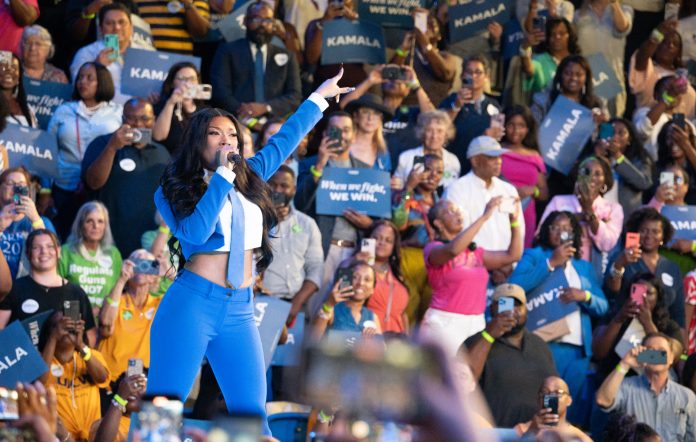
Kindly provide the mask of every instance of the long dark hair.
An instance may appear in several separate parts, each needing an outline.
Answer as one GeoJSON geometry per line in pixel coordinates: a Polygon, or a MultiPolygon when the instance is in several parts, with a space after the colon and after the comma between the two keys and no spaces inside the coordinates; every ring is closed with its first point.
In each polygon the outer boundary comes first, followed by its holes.
{"type": "Polygon", "coordinates": [[[169,70],[167,76],[164,81],[162,85],[160,96],[161,96],[161,100],[165,100],[169,98],[174,89],[174,82],[175,78],[179,71],[185,68],[189,68],[193,69],[196,73],[197,79],[200,83],[200,73],[195,65],[191,62],[186,61],[174,64],[169,70]]]}
{"type": "Polygon", "coordinates": [[[380,227],[385,226],[391,229],[394,234],[394,238],[393,251],[389,258],[389,264],[392,273],[402,284],[406,285],[405,281],[401,272],[401,243],[400,232],[394,223],[388,220],[378,220],[372,224],[368,232],[368,237],[372,237],[372,234],[380,227]]]}
{"type": "Polygon", "coordinates": [[[635,127],[632,122],[624,118],[615,117],[610,120],[609,123],[613,124],[618,122],[626,127],[630,140],[623,153],[625,157],[633,161],[638,160],[643,164],[650,164],[652,161],[645,151],[643,144],[638,135],[635,127]]]}
{"type": "Polygon", "coordinates": [[[23,83],[24,72],[23,65],[20,59],[13,53],[12,56],[13,60],[17,60],[19,68],[19,77],[18,79],[16,100],[21,110],[22,114],[26,119],[29,126],[32,126],[34,121],[32,117],[32,113],[29,107],[26,94],[23,83]]]}
{"type": "MultiPolygon", "coordinates": [[[[669,135],[671,128],[674,124],[671,120],[670,122],[665,123],[659,133],[657,138],[658,150],[658,156],[657,165],[658,169],[662,169],[675,162],[672,155],[672,144],[669,139],[669,135]]],[[[686,130],[688,134],[689,140],[692,145],[696,145],[696,139],[690,125],[686,125],[686,130]]],[[[690,167],[690,163],[687,162],[687,167],[690,167]]]]}
{"type": "Polygon", "coordinates": [[[111,74],[105,66],[97,62],[85,62],[78,70],[78,72],[74,82],[74,86],[72,96],[73,101],[83,100],[77,88],[78,79],[82,70],[89,66],[93,66],[95,70],[95,75],[97,82],[97,87],[94,98],[98,103],[111,101],[115,95],[115,88],[111,74]]]}
{"type": "Polygon", "coordinates": [[[527,106],[519,105],[513,105],[506,110],[505,115],[505,119],[506,123],[516,116],[521,116],[527,126],[528,132],[522,142],[525,147],[539,151],[538,138],[538,125],[531,111],[527,106]]]}
{"type": "Polygon", "coordinates": [[[578,38],[577,33],[573,24],[563,17],[549,17],[546,24],[545,35],[545,41],[540,45],[540,52],[550,52],[549,49],[548,44],[552,32],[554,28],[560,25],[565,25],[569,35],[568,40],[568,50],[571,55],[581,54],[581,49],[578,43],[578,38]]]}
{"type": "Polygon", "coordinates": [[[576,250],[575,257],[577,259],[581,259],[581,254],[582,230],[579,222],[574,214],[568,211],[552,211],[544,221],[539,229],[539,232],[534,239],[533,246],[548,250],[554,248],[550,242],[550,227],[559,217],[565,217],[569,219],[573,232],[573,246],[576,250]]]}
{"type": "Polygon", "coordinates": [[[581,55],[575,54],[577,55],[570,55],[563,59],[557,69],[553,81],[549,98],[549,104],[552,104],[561,92],[561,86],[563,73],[570,64],[577,64],[582,67],[586,74],[586,78],[584,86],[584,91],[581,95],[580,100],[580,104],[591,109],[600,105],[600,99],[594,94],[593,89],[592,72],[588,60],[581,55]]]}
{"type": "Polygon", "coordinates": [[[674,233],[674,228],[668,219],[655,209],[650,207],[646,207],[633,212],[625,223],[622,235],[622,243],[626,232],[638,232],[644,222],[658,221],[661,223],[663,232],[663,242],[668,245],[674,233]]]}
{"type": "MultiPolygon", "coordinates": [[[[184,131],[178,153],[166,168],[161,180],[162,191],[178,219],[190,215],[208,187],[204,179],[204,170],[200,154],[206,147],[208,126],[214,117],[226,117],[232,122],[238,135],[239,153],[243,154],[240,125],[234,116],[224,110],[215,108],[205,108],[194,113],[184,131]]],[[[259,273],[266,269],[272,260],[273,256],[268,233],[278,222],[274,206],[271,200],[268,185],[250,169],[243,155],[241,163],[235,167],[235,186],[242,195],[260,208],[263,216],[263,229],[261,251],[261,256],[257,263],[257,269],[259,273]]],[[[173,251],[182,258],[180,247],[173,251]]]]}
{"type": "MultiPolygon", "coordinates": [[[[644,272],[633,276],[627,286],[629,291],[632,284],[640,282],[644,282],[654,287],[657,293],[657,297],[655,305],[652,311],[652,319],[658,331],[673,337],[675,333],[674,321],[671,320],[666,301],[666,295],[664,287],[660,280],[653,274],[649,272],[644,272]]],[[[625,292],[625,299],[629,299],[630,294],[625,292]]],[[[675,330],[679,332],[678,325],[675,330]]]]}

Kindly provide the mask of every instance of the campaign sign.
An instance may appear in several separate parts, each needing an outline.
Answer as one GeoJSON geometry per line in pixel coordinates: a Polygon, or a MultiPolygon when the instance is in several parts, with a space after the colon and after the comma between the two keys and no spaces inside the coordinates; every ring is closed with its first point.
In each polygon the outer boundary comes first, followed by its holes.
{"type": "Polygon", "coordinates": [[[122,73],[122,82],[121,89],[123,94],[142,97],[146,97],[153,92],[159,92],[171,66],[180,62],[192,62],[199,70],[201,62],[200,57],[189,56],[158,51],[151,51],[139,49],[128,48],[124,55],[124,65],[122,73]]]}
{"type": "Polygon", "coordinates": [[[49,317],[53,314],[53,310],[51,309],[49,310],[32,316],[21,321],[21,323],[32,342],[35,347],[38,347],[39,340],[41,331],[44,324],[49,317]]]}
{"type": "Polygon", "coordinates": [[[316,195],[316,210],[317,214],[341,216],[347,208],[375,217],[391,219],[391,199],[390,176],[388,172],[370,169],[360,168],[352,169],[346,168],[326,167],[319,183],[316,195]]]}
{"type": "Polygon", "coordinates": [[[267,369],[270,365],[272,357],[275,351],[282,331],[291,308],[291,304],[287,302],[268,296],[261,295],[254,298],[254,318],[259,331],[264,355],[265,368],[267,369]]]}
{"type": "Polygon", "coordinates": [[[487,28],[488,24],[494,21],[504,25],[510,20],[511,10],[507,0],[456,0],[456,5],[449,5],[449,30],[451,43],[457,42],[473,36],[479,32],[487,28]]]}
{"type": "Polygon", "coordinates": [[[0,135],[0,143],[6,147],[8,153],[9,161],[12,167],[23,166],[28,169],[30,173],[47,178],[57,177],[57,154],[58,150],[56,137],[42,130],[14,124],[7,124],[6,128],[0,135]]]}
{"type": "Polygon", "coordinates": [[[346,63],[382,64],[386,62],[384,29],[376,24],[368,22],[352,21],[344,19],[334,19],[324,24],[322,44],[321,63],[323,65],[346,63]]]}
{"type": "Polygon", "coordinates": [[[593,78],[592,80],[595,94],[606,99],[611,99],[623,91],[620,83],[614,71],[603,54],[601,53],[597,53],[585,57],[590,64],[593,78]]]}
{"type": "Polygon", "coordinates": [[[567,304],[560,301],[559,298],[562,288],[568,287],[568,282],[565,276],[563,268],[559,267],[546,278],[540,285],[530,292],[527,293],[527,308],[528,312],[527,321],[527,330],[533,331],[543,326],[554,322],[574,312],[578,309],[577,305],[574,301],[567,304]]]}
{"type": "Polygon", "coordinates": [[[696,240],[696,206],[684,206],[664,205],[660,213],[669,220],[675,231],[674,230],[673,240],[679,239],[696,240]]]}
{"type": "Polygon", "coordinates": [[[385,27],[394,27],[408,29],[412,29],[414,25],[411,13],[412,9],[422,7],[424,2],[421,0],[359,0],[358,11],[361,20],[378,23],[385,27]]]}
{"type": "Polygon", "coordinates": [[[539,132],[539,137],[542,156],[545,163],[551,167],[566,175],[568,174],[594,129],[594,123],[591,110],[563,96],[559,95],[543,120],[539,132]]]}
{"type": "Polygon", "coordinates": [[[515,56],[519,55],[519,49],[525,37],[525,35],[517,18],[514,18],[504,25],[502,40],[503,47],[502,51],[504,59],[508,60],[515,56]]]}
{"type": "Polygon", "coordinates": [[[132,42],[136,43],[142,47],[148,46],[153,48],[154,46],[151,29],[150,25],[143,19],[139,16],[135,14],[131,14],[131,19],[133,30],[132,42]]]}
{"type": "Polygon", "coordinates": [[[15,388],[18,382],[32,382],[38,378],[47,371],[47,366],[39,353],[32,344],[31,340],[27,334],[19,321],[15,321],[0,332],[0,386],[8,388],[15,388]]]}
{"type": "Polygon", "coordinates": [[[289,327],[287,341],[282,345],[278,345],[273,356],[271,363],[274,366],[296,366],[300,364],[301,353],[305,329],[305,315],[301,311],[297,316],[295,322],[290,329],[289,327]]]}
{"type": "Polygon", "coordinates": [[[23,85],[27,99],[27,103],[36,116],[40,129],[46,129],[55,109],[66,101],[70,101],[72,96],[73,88],[72,84],[61,83],[42,81],[24,77],[23,81],[23,85]]]}
{"type": "Polygon", "coordinates": [[[228,42],[234,41],[238,39],[246,37],[246,28],[244,24],[244,20],[246,11],[246,8],[238,8],[221,20],[217,22],[217,28],[224,39],[228,42]]]}

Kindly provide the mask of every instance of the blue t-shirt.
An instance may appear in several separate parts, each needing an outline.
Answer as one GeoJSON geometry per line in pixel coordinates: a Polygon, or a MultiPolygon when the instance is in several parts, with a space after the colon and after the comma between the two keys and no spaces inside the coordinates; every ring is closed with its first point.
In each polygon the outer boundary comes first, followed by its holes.
{"type": "MultiPolygon", "coordinates": [[[[25,241],[29,234],[33,229],[31,222],[26,216],[20,220],[12,222],[0,235],[0,247],[8,263],[13,280],[15,279],[18,271],[25,241]]],[[[55,232],[54,226],[47,218],[42,217],[44,224],[48,230],[55,232]]]]}
{"type": "Polygon", "coordinates": [[[336,305],[334,309],[334,320],[330,330],[337,331],[343,331],[362,332],[366,321],[375,321],[374,313],[370,310],[363,306],[361,312],[359,323],[356,324],[354,317],[353,317],[350,309],[344,301],[336,305]]]}

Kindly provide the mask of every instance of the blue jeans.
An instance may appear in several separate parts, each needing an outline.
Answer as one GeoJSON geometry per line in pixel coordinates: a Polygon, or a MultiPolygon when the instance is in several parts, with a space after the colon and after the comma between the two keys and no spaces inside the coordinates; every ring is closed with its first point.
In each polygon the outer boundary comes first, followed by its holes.
{"type": "Polygon", "coordinates": [[[184,400],[188,395],[201,364],[203,357],[207,357],[222,391],[228,410],[231,414],[243,413],[260,415],[263,419],[265,434],[270,435],[265,413],[266,386],[263,353],[258,330],[254,320],[254,312],[252,287],[235,290],[217,285],[185,269],[177,278],[167,291],[158,309],[151,328],[151,354],[148,381],[148,394],[176,394],[184,400]]]}

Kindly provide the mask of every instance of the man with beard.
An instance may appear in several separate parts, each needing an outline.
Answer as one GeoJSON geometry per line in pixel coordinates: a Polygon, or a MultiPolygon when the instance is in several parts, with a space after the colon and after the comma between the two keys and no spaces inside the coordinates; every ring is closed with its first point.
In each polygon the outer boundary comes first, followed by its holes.
{"type": "Polygon", "coordinates": [[[274,12],[268,4],[258,0],[248,7],[244,21],[246,28],[246,38],[219,46],[211,67],[211,81],[213,88],[213,104],[235,114],[250,128],[259,130],[265,118],[289,114],[299,105],[301,98],[300,74],[296,58],[287,49],[270,44],[273,34],[274,12]]]}
{"type": "Polygon", "coordinates": [[[548,376],[557,376],[555,365],[550,351],[546,343],[536,335],[527,331],[525,327],[527,319],[526,294],[520,286],[513,284],[501,284],[495,290],[490,308],[492,320],[486,324],[485,329],[467,339],[459,351],[466,353],[474,376],[477,378],[488,403],[497,426],[509,428],[520,422],[530,421],[538,410],[537,398],[538,388],[548,376]],[[513,298],[514,309],[499,313],[498,307],[500,298],[513,298]]]}

